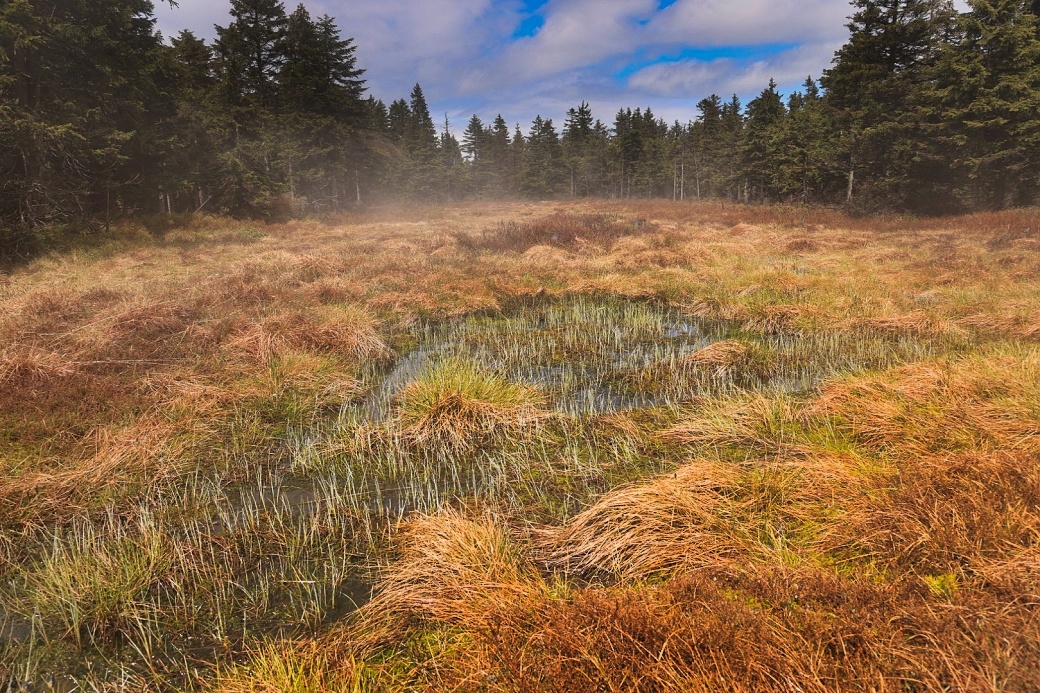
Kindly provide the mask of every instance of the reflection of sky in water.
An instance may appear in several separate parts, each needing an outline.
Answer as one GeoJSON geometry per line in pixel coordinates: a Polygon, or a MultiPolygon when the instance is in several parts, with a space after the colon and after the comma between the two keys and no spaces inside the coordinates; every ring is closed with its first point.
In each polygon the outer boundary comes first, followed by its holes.
{"type": "Polygon", "coordinates": [[[720,330],[691,322],[678,311],[642,303],[578,299],[528,306],[495,317],[477,316],[453,322],[425,325],[415,331],[419,346],[399,358],[394,368],[380,380],[380,374],[370,373],[373,382],[379,381],[358,413],[368,420],[383,420],[389,415],[395,394],[420,377],[442,358],[462,358],[508,380],[536,386],[547,393],[555,410],[573,415],[590,414],[670,403],[679,399],[680,392],[637,393],[623,383],[624,376],[639,372],[654,364],[675,361],[721,338],[720,330]]]}
{"type": "Polygon", "coordinates": [[[860,368],[884,366],[931,353],[930,346],[907,337],[877,335],[793,334],[767,335],[740,331],[739,326],[695,319],[676,309],[635,301],[578,297],[552,301],[536,300],[496,315],[477,315],[446,322],[422,324],[413,331],[416,347],[402,355],[390,371],[375,364],[364,377],[371,389],[365,401],[344,407],[345,420],[384,421],[390,416],[395,396],[446,357],[463,359],[507,380],[537,386],[548,395],[553,410],[572,415],[588,415],[626,409],[683,404],[696,396],[750,389],[795,392],[814,387],[823,377],[860,368]],[[692,368],[685,357],[717,341],[735,338],[759,345],[772,361],[768,375],[743,373],[739,367],[722,374],[692,368]]]}

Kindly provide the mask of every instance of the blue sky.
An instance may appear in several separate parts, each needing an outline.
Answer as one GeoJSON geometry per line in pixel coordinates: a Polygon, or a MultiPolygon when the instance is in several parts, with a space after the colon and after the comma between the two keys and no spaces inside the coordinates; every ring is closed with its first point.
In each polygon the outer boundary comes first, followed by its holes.
{"type": "MultiPolygon", "coordinates": [[[[697,101],[714,92],[726,97],[735,92],[745,100],[754,97],[774,77],[786,93],[803,82],[807,75],[819,76],[847,37],[845,23],[851,7],[843,0],[304,0],[312,15],[334,15],[345,36],[355,37],[360,67],[366,68],[370,93],[387,102],[407,95],[414,83],[421,82],[436,121],[442,122],[446,112],[454,129],[461,129],[474,112],[487,122],[500,112],[511,124],[519,122],[525,131],[538,113],[561,124],[567,109],[587,100],[595,116],[609,123],[619,107],[650,107],[667,121],[693,119],[697,101]]],[[[180,0],[178,9],[156,1],[160,29],[168,36],[186,27],[207,38],[214,37],[213,24],[228,24],[228,0],[180,0]]],[[[300,0],[285,2],[290,12],[300,0]]]]}

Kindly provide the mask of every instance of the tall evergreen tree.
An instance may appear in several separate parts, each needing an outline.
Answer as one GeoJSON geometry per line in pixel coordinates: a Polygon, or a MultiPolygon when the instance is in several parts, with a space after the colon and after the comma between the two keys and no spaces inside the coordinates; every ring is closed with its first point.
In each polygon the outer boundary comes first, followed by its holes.
{"type": "Polygon", "coordinates": [[[539,115],[534,120],[525,143],[521,188],[524,195],[541,199],[554,197],[559,193],[564,171],[562,152],[559,136],[551,119],[544,119],[539,115]]]}
{"type": "Polygon", "coordinates": [[[129,211],[147,205],[150,211],[156,198],[161,155],[154,124],[173,108],[161,90],[159,69],[161,45],[154,28],[153,6],[149,0],[114,0],[100,4],[86,0],[10,0],[0,5],[0,225],[31,229],[74,219],[91,222],[98,214],[107,219],[117,210],[129,211]]]}
{"type": "Polygon", "coordinates": [[[935,70],[936,97],[940,110],[937,115],[942,134],[941,145],[954,167],[966,177],[961,191],[963,200],[969,208],[998,208],[1037,203],[1040,190],[1040,34],[1032,3],[1024,0],[969,0],[970,11],[960,16],[960,38],[944,47],[935,70]]]}
{"type": "Polygon", "coordinates": [[[784,123],[786,112],[775,81],[771,79],[767,88],[755,99],[748,103],[742,152],[743,177],[746,185],[751,185],[751,191],[746,196],[764,202],[776,193],[772,184],[774,175],[772,167],[775,160],[773,144],[784,123]]]}
{"type": "Polygon", "coordinates": [[[823,74],[822,84],[827,89],[827,99],[844,134],[842,145],[846,151],[848,176],[847,201],[854,202],[858,174],[870,195],[860,203],[869,206],[906,207],[918,191],[913,186],[922,178],[915,169],[923,141],[919,96],[927,79],[928,71],[955,16],[950,0],[853,0],[855,11],[848,24],[851,34],[849,41],[836,53],[833,66],[823,74]]]}
{"type": "Polygon", "coordinates": [[[285,59],[285,49],[284,42],[289,21],[283,3],[279,0],[231,0],[230,14],[235,20],[226,27],[216,27],[218,37],[216,49],[222,60],[228,97],[233,106],[245,102],[253,106],[268,108],[274,105],[275,81],[285,59]]]}

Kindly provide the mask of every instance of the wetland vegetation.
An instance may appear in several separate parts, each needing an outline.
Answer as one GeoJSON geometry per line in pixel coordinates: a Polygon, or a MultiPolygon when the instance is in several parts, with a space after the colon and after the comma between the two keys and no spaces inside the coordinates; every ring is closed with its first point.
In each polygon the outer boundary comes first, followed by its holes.
{"type": "Polygon", "coordinates": [[[0,278],[0,678],[15,690],[411,691],[724,690],[1031,691],[1040,686],[1040,244],[1036,210],[942,219],[853,219],[819,209],[682,203],[591,202],[470,204],[246,228],[223,218],[195,217],[157,237],[131,224],[115,228],[100,242],[40,258],[0,278]]]}

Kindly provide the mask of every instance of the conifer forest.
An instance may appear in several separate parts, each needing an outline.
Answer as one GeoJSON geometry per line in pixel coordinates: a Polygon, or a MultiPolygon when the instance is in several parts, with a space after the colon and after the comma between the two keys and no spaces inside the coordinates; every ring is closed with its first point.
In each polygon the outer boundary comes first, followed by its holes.
{"type": "Polygon", "coordinates": [[[0,224],[6,245],[54,223],[102,224],[132,212],[208,212],[267,218],[331,211],[378,200],[434,201],[499,198],[663,198],[840,204],[860,212],[905,211],[929,214],[1035,205],[1040,187],[1040,6],[1029,0],[985,0],[958,14],[946,0],[856,0],[851,6],[848,41],[823,75],[808,76],[802,89],[783,97],[772,82],[745,105],[736,96],[705,94],[687,122],[664,123],[650,108],[625,108],[614,114],[594,114],[584,101],[563,114],[543,114],[529,124],[509,123],[495,114],[474,115],[462,133],[435,122],[420,85],[389,105],[366,94],[364,66],[357,64],[355,43],[329,16],[313,17],[303,5],[289,12],[280,0],[235,0],[226,24],[210,44],[185,31],[167,41],[155,31],[152,3],[147,0],[77,1],[9,0],[0,11],[0,224]]]}

